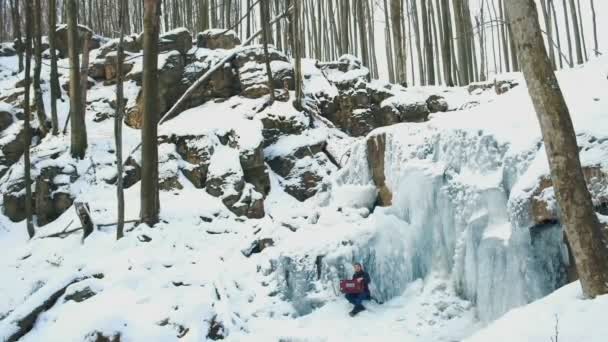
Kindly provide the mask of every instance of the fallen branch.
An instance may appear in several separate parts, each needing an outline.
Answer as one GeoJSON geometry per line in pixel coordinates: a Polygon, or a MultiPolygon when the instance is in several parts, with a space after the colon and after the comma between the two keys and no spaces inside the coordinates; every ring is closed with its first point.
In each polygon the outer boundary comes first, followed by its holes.
{"type": "MultiPolygon", "coordinates": [[[[73,219],[68,226],[63,230],[60,232],[55,233],[38,237],[38,239],[51,238],[64,238],[76,232],[84,229],[84,227],[79,227],[68,230],[66,229],[73,223],[73,219]]],[[[99,224],[98,223],[97,227],[108,227],[113,226],[119,224],[116,222],[111,223],[99,224]]],[[[124,222],[125,224],[130,223],[136,223],[140,222],[138,218],[133,220],[128,220],[124,222]]]]}

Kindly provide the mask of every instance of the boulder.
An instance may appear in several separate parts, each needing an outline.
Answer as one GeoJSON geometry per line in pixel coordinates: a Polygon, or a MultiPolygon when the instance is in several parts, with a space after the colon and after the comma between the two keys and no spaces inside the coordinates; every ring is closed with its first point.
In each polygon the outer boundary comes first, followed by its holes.
{"type": "Polygon", "coordinates": [[[210,29],[197,34],[197,47],[201,48],[216,49],[232,49],[241,44],[240,40],[237,34],[233,30],[215,29],[210,29]]]}
{"type": "MultiPolygon", "coordinates": [[[[95,35],[93,31],[87,27],[82,25],[78,25],[77,32],[78,30],[78,44],[77,49],[80,54],[82,51],[82,43],[84,40],[85,34],[91,34],[91,39],[89,39],[89,51],[99,48],[104,42],[100,36],[95,35]]],[[[68,58],[68,46],[67,29],[67,25],[61,25],[56,28],[55,39],[56,39],[55,46],[59,52],[61,58],[68,58]]]]}
{"type": "MultiPolygon", "coordinates": [[[[25,183],[22,179],[12,184],[7,187],[7,191],[3,195],[3,214],[9,218],[13,222],[20,222],[26,218],[25,208],[26,204],[25,197],[25,183]]],[[[32,198],[32,207],[34,206],[34,202],[32,198]]]]}
{"type": "MultiPolygon", "coordinates": [[[[138,38],[138,34],[132,34],[124,37],[123,44],[123,49],[127,52],[136,53],[142,50],[141,42],[138,38]]],[[[105,58],[109,54],[117,51],[118,44],[120,39],[112,39],[100,47],[99,50],[98,58],[105,58]]]]}
{"type": "Polygon", "coordinates": [[[204,136],[193,137],[187,136],[176,138],[176,150],[183,160],[189,164],[186,167],[182,168],[182,172],[189,181],[197,188],[204,188],[207,181],[207,177],[211,156],[214,150],[213,144],[210,139],[204,136]]]}
{"type": "Polygon", "coordinates": [[[163,34],[159,38],[159,49],[161,52],[175,50],[184,55],[192,48],[192,42],[193,40],[192,35],[187,29],[182,27],[174,29],[163,34]]]}
{"type": "Polygon", "coordinates": [[[431,95],[426,101],[427,106],[430,112],[431,113],[442,112],[446,112],[448,109],[448,104],[444,97],[443,97],[439,95],[431,95]]]}
{"type": "Polygon", "coordinates": [[[307,127],[306,124],[292,117],[286,117],[278,113],[268,112],[261,120],[263,127],[262,134],[264,138],[264,148],[277,142],[280,137],[286,135],[297,135],[302,134],[307,127]]]}
{"type": "Polygon", "coordinates": [[[253,186],[247,183],[246,186],[239,201],[229,208],[230,210],[238,216],[244,216],[251,219],[259,219],[265,217],[264,202],[264,196],[255,190],[253,186]]]}
{"type": "Polygon", "coordinates": [[[17,55],[17,50],[13,47],[7,44],[0,44],[0,57],[9,57],[17,55]]]}
{"type": "Polygon", "coordinates": [[[74,199],[66,188],[71,183],[76,180],[77,176],[75,167],[61,167],[51,166],[41,169],[39,175],[35,178],[34,206],[38,226],[43,226],[55,220],[69,208],[72,204],[74,199]]]}
{"type": "Polygon", "coordinates": [[[12,139],[7,139],[6,135],[3,140],[6,141],[0,146],[0,150],[2,153],[0,156],[0,177],[2,177],[7,170],[9,166],[17,162],[21,157],[24,151],[24,143],[23,145],[24,133],[25,135],[23,128],[20,128],[12,137],[12,139]],[[3,165],[6,168],[2,168],[3,165]]]}
{"type": "Polygon", "coordinates": [[[270,168],[284,180],[283,184],[286,192],[300,201],[304,201],[313,196],[319,191],[324,178],[336,169],[324,153],[325,142],[321,142],[316,144],[301,146],[288,154],[274,157],[267,162],[270,168]]]}
{"type": "MultiPolygon", "coordinates": [[[[68,96],[69,96],[70,86],[70,80],[66,78],[66,82],[61,85],[63,86],[61,86],[64,91],[68,92],[68,96]]],[[[95,84],[94,80],[93,80],[90,78],[88,78],[87,81],[87,89],[91,89],[95,84]]],[[[83,80],[81,79],[80,81],[82,85],[83,80]]]]}
{"type": "Polygon", "coordinates": [[[245,181],[253,185],[256,192],[261,194],[264,198],[270,191],[270,179],[265,165],[263,143],[252,150],[241,151],[239,158],[241,167],[243,170],[245,181]]]}
{"type": "MultiPolygon", "coordinates": [[[[261,50],[253,50],[252,52],[239,54],[234,64],[238,67],[238,73],[242,91],[242,95],[249,98],[258,98],[270,93],[270,89],[268,86],[268,78],[263,51],[261,50]],[[262,53],[261,57],[255,53],[262,53]]],[[[279,52],[271,49],[269,53],[273,83],[273,89],[294,89],[294,70],[290,62],[284,60],[287,58],[279,52]]]]}
{"type": "MultiPolygon", "coordinates": [[[[105,59],[103,64],[104,68],[104,78],[107,80],[114,80],[117,76],[117,64],[118,58],[117,54],[108,54],[105,59]]],[[[123,75],[128,73],[134,68],[134,64],[135,63],[123,60],[123,75]]],[[[129,58],[129,54],[125,54],[125,59],[129,58]]]]}
{"type": "Polygon", "coordinates": [[[4,130],[10,126],[13,122],[13,116],[10,112],[4,111],[0,111],[0,132],[4,130]]]}
{"type": "Polygon", "coordinates": [[[141,167],[137,161],[132,157],[130,157],[125,161],[124,172],[122,179],[124,189],[129,188],[141,180],[141,167]]]}

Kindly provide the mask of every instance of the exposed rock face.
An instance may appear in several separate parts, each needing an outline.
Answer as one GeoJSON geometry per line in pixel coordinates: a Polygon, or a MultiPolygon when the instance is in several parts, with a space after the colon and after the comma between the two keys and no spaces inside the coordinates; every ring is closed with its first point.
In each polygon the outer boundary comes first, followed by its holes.
{"type": "MultiPolygon", "coordinates": [[[[171,52],[166,58],[165,63],[160,68],[158,81],[159,91],[158,105],[159,113],[159,117],[167,111],[177,100],[182,93],[177,85],[181,79],[184,68],[184,58],[177,52],[171,52]]],[[[142,93],[140,90],[135,107],[127,108],[125,115],[125,123],[131,127],[138,129],[142,127],[142,123],[143,115],[142,110],[143,102],[141,97],[142,93]]],[[[130,78],[135,80],[141,82],[141,73],[135,74],[130,73],[130,78]]]]}
{"type": "Polygon", "coordinates": [[[380,206],[390,206],[392,203],[392,198],[393,196],[391,192],[388,188],[385,182],[385,163],[386,141],[386,134],[378,134],[367,139],[367,161],[371,172],[372,178],[378,190],[378,197],[377,201],[380,206]]]}
{"type": "MultiPolygon", "coordinates": [[[[82,42],[84,41],[84,37],[86,33],[91,33],[91,39],[89,39],[89,51],[99,48],[102,45],[103,41],[101,37],[96,35],[88,28],[82,25],[78,25],[78,44],[77,49],[81,54],[82,50],[82,42]]],[[[60,25],[56,30],[55,36],[56,38],[55,46],[59,53],[62,58],[67,58],[68,54],[68,50],[67,25],[60,25]]]]}
{"type": "MultiPolygon", "coordinates": [[[[240,85],[236,70],[230,64],[226,64],[217,71],[213,73],[210,79],[196,89],[191,97],[186,100],[183,110],[195,107],[202,104],[211,99],[218,98],[227,98],[240,93],[240,85]]],[[[204,58],[192,63],[186,66],[181,80],[179,83],[180,93],[185,92],[190,86],[210,69],[211,63],[204,58]]]]}
{"type": "Polygon", "coordinates": [[[135,184],[141,180],[141,167],[134,158],[130,157],[125,161],[124,172],[122,179],[124,188],[128,188],[135,184]]]}
{"type": "Polygon", "coordinates": [[[15,56],[17,53],[16,49],[11,46],[10,46],[7,44],[0,44],[0,57],[8,57],[15,56]]]}
{"type": "Polygon", "coordinates": [[[183,28],[178,28],[162,34],[159,38],[159,45],[160,51],[167,51],[176,50],[184,56],[192,47],[192,35],[187,29],[183,28]]]}
{"type": "Polygon", "coordinates": [[[263,126],[262,134],[264,138],[264,148],[277,142],[280,137],[284,135],[299,135],[306,129],[308,124],[306,124],[294,118],[286,117],[279,114],[269,113],[261,119],[263,126]]]}
{"type": "MultiPolygon", "coordinates": [[[[549,176],[545,176],[540,179],[539,183],[531,195],[530,209],[534,226],[559,222],[558,207],[553,188],[552,182],[549,176]]],[[[600,166],[583,166],[583,173],[593,201],[594,206],[596,211],[604,215],[608,214],[608,185],[608,175],[602,170],[600,166]]]]}
{"type": "Polygon", "coordinates": [[[51,167],[43,168],[35,181],[35,192],[34,196],[35,204],[35,210],[38,226],[43,226],[55,220],[71,206],[74,200],[69,191],[69,185],[76,180],[77,176],[75,168],[70,166],[61,168],[52,166],[51,167]]]}
{"type": "MultiPolygon", "coordinates": [[[[107,80],[114,80],[117,76],[117,63],[118,59],[117,54],[108,54],[105,59],[103,66],[103,77],[107,80]]],[[[132,70],[134,65],[133,62],[123,61],[123,74],[126,74],[132,70]]],[[[126,54],[125,59],[130,56],[126,54]]]]}
{"type": "Polygon", "coordinates": [[[334,168],[324,152],[325,142],[321,142],[313,145],[300,147],[289,154],[280,156],[276,156],[267,161],[273,171],[283,178],[283,185],[286,192],[300,201],[304,201],[313,196],[319,191],[325,177],[331,173],[334,168]]]}
{"type": "MultiPolygon", "coordinates": [[[[137,34],[133,34],[125,37],[124,36],[123,47],[126,52],[136,53],[142,50],[142,46],[137,34]]],[[[98,58],[105,58],[109,53],[117,51],[119,40],[117,39],[113,39],[100,47],[99,50],[98,58]]]]}
{"type": "Polygon", "coordinates": [[[431,95],[426,101],[427,106],[430,112],[431,113],[442,112],[446,112],[448,109],[448,104],[444,97],[443,97],[439,95],[431,95]]]}
{"type": "Polygon", "coordinates": [[[6,129],[3,133],[5,135],[2,140],[2,143],[0,143],[0,151],[2,152],[0,155],[0,178],[8,171],[8,167],[17,162],[20,158],[24,151],[24,146],[23,142],[24,136],[24,131],[22,127],[15,125],[10,128],[6,129]],[[16,129],[16,132],[6,132],[13,129],[13,127],[16,129]],[[13,133],[9,134],[6,133],[13,133]]]}
{"type": "Polygon", "coordinates": [[[268,173],[266,169],[264,157],[263,145],[261,144],[253,150],[241,152],[239,159],[240,159],[240,163],[244,173],[244,177],[245,181],[253,185],[256,191],[265,197],[270,192],[270,181],[268,173]]]}
{"type": "Polygon", "coordinates": [[[13,122],[13,117],[11,113],[6,111],[0,111],[0,132],[4,130],[10,126],[13,122]]]}
{"type": "Polygon", "coordinates": [[[210,29],[197,34],[197,45],[199,48],[218,49],[232,49],[237,46],[241,44],[240,40],[237,35],[233,30],[215,29],[210,29]]]}
{"type": "Polygon", "coordinates": [[[207,177],[211,156],[214,150],[213,143],[206,137],[203,136],[199,137],[178,137],[176,143],[176,150],[183,160],[190,164],[186,168],[182,169],[183,173],[190,182],[197,188],[204,188],[207,181],[207,177]]]}
{"type": "MultiPolygon", "coordinates": [[[[265,64],[266,60],[262,48],[254,50],[250,50],[238,54],[235,59],[234,64],[238,72],[243,97],[256,98],[269,94],[270,90],[268,86],[268,78],[265,64]]],[[[268,53],[272,71],[273,85],[274,89],[294,89],[294,70],[286,55],[279,51],[270,47],[268,53]]]]}
{"type": "MultiPolygon", "coordinates": [[[[7,192],[3,194],[3,214],[8,217],[11,221],[16,222],[20,222],[26,218],[25,207],[26,203],[25,198],[25,181],[19,181],[8,186],[7,192]]],[[[32,199],[32,205],[34,205],[34,201],[32,199]]]]}

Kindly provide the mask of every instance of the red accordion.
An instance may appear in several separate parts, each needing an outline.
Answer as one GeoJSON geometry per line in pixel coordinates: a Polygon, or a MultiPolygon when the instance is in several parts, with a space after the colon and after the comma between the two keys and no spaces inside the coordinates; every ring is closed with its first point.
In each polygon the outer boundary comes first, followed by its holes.
{"type": "Polygon", "coordinates": [[[342,293],[349,294],[358,294],[364,292],[365,288],[365,286],[363,281],[351,280],[341,280],[340,283],[340,289],[342,293]]]}

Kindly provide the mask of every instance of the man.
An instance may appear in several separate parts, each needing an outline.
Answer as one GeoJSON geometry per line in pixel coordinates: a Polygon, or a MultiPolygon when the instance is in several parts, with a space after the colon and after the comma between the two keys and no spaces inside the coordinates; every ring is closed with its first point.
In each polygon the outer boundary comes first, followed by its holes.
{"type": "Polygon", "coordinates": [[[369,289],[370,277],[368,273],[364,271],[363,266],[359,263],[354,263],[354,272],[352,279],[363,283],[363,292],[354,294],[346,294],[346,299],[355,306],[349,314],[350,316],[354,316],[366,308],[362,305],[362,300],[371,300],[371,295],[369,289]]]}

